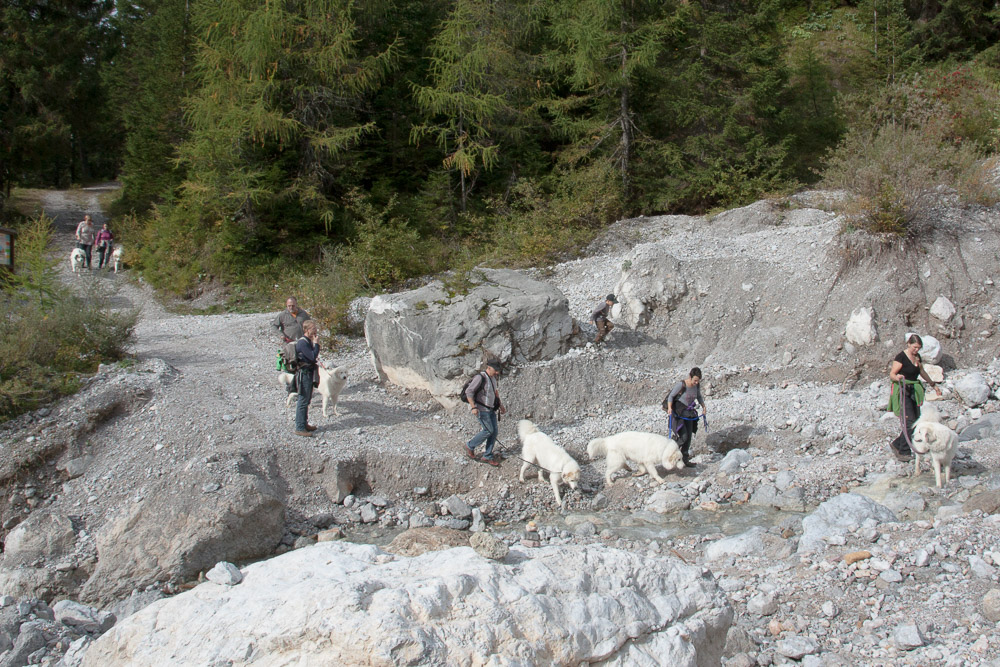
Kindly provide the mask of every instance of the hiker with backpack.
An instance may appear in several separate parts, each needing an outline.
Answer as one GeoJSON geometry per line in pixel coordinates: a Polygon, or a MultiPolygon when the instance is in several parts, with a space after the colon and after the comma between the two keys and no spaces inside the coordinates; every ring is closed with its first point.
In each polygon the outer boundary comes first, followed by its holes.
{"type": "Polygon", "coordinates": [[[282,338],[285,343],[299,340],[303,334],[303,326],[304,322],[311,319],[309,314],[305,311],[299,308],[295,297],[289,297],[286,301],[286,310],[281,312],[272,323],[272,327],[282,338]]]}
{"type": "Polygon", "coordinates": [[[481,460],[494,466],[500,466],[500,461],[492,456],[498,433],[498,414],[506,414],[506,409],[502,403],[496,382],[502,368],[498,361],[488,361],[485,370],[476,374],[464,388],[463,397],[470,406],[471,411],[477,418],[483,429],[466,444],[466,455],[473,460],[481,460]],[[486,446],[482,459],[477,459],[475,452],[476,448],[485,442],[486,446]]]}
{"type": "Polygon", "coordinates": [[[702,375],[700,368],[694,366],[687,377],[677,382],[663,401],[662,406],[667,413],[670,432],[669,436],[676,441],[683,457],[683,462],[686,467],[695,467],[690,460],[689,452],[693,436],[697,431],[699,415],[695,407],[696,403],[700,404],[703,418],[706,413],[705,403],[701,393],[700,386],[702,375]]]}
{"type": "Polygon", "coordinates": [[[611,307],[618,302],[614,294],[608,294],[602,302],[592,311],[591,318],[597,329],[597,335],[593,343],[599,344],[615,327],[608,319],[611,307]]]}
{"type": "Polygon", "coordinates": [[[295,430],[293,434],[304,437],[312,437],[312,433],[317,427],[308,423],[308,408],[312,398],[313,390],[318,384],[318,356],[319,352],[318,335],[318,328],[315,322],[307,319],[302,325],[303,335],[295,342],[295,388],[298,393],[295,416],[295,430]]]}

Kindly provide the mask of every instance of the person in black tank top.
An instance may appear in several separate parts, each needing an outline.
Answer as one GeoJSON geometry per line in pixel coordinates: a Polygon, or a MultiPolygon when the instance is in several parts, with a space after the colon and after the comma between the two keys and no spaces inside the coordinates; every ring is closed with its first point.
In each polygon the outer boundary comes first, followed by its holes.
{"type": "MultiPolygon", "coordinates": [[[[922,346],[922,339],[914,333],[906,340],[906,348],[893,359],[889,375],[890,380],[894,382],[906,381],[916,383],[922,376],[935,390],[937,395],[941,396],[941,390],[929,377],[923,367],[919,352],[922,346]]],[[[901,382],[902,392],[900,399],[901,409],[900,419],[901,423],[901,434],[890,443],[890,447],[897,460],[908,461],[912,459],[911,443],[914,423],[919,417],[920,409],[915,397],[913,385],[901,382]]]]}

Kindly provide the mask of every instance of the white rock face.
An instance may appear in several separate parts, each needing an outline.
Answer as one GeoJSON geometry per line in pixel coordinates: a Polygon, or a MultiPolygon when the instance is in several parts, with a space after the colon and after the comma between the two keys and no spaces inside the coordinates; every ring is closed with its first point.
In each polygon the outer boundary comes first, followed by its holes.
{"type": "Polygon", "coordinates": [[[414,558],[395,557],[370,546],[329,542],[298,550],[246,567],[244,583],[232,588],[204,584],[178,596],[152,604],[106,633],[85,653],[83,665],[92,667],[232,664],[259,667],[294,665],[520,665],[555,664],[658,665],[719,665],[733,613],[724,593],[701,569],[670,558],[652,557],[595,545],[513,551],[504,563],[486,560],[467,547],[427,553],[414,558]]]}
{"type": "Polygon", "coordinates": [[[688,286],[679,260],[655,247],[638,246],[628,258],[629,268],[623,272],[614,290],[619,302],[611,316],[622,320],[631,328],[648,322],[653,311],[662,308],[668,310],[675,308],[688,293],[688,286]]]}
{"type": "Polygon", "coordinates": [[[803,531],[798,548],[799,553],[806,553],[822,549],[830,538],[842,538],[847,532],[855,530],[868,521],[879,523],[896,521],[895,515],[886,507],[862,495],[851,493],[845,493],[837,496],[819,505],[816,510],[802,520],[803,531]]]}
{"type": "Polygon", "coordinates": [[[845,328],[845,336],[848,342],[854,345],[863,346],[869,346],[873,344],[877,338],[877,332],[873,320],[873,310],[867,307],[864,307],[853,310],[845,328]]]}
{"type": "Polygon", "coordinates": [[[510,270],[476,270],[471,275],[481,281],[465,294],[450,293],[441,282],[435,281],[417,290],[376,296],[372,301],[365,322],[365,334],[374,367],[380,378],[406,388],[426,390],[448,409],[458,404],[457,394],[464,383],[482,364],[484,351],[504,362],[520,363],[550,359],[568,350],[574,326],[566,297],[555,287],[510,270]]]}
{"type": "Polygon", "coordinates": [[[977,372],[973,372],[955,381],[954,386],[955,390],[962,402],[968,406],[973,407],[980,405],[986,402],[990,394],[990,387],[982,373],[977,372]]]}
{"type": "Polygon", "coordinates": [[[943,296],[939,296],[930,308],[930,315],[944,322],[948,321],[956,314],[956,308],[949,299],[943,296]]]}

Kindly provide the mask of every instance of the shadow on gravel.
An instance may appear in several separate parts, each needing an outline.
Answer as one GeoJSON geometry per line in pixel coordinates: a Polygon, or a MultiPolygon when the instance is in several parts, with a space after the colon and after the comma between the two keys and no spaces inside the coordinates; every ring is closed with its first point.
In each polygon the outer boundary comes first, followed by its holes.
{"type": "Polygon", "coordinates": [[[741,448],[747,448],[753,431],[753,427],[748,425],[741,425],[723,429],[709,433],[706,440],[706,444],[709,449],[717,453],[724,454],[734,449],[741,448]]]}
{"type": "MultiPolygon", "coordinates": [[[[408,410],[403,409],[389,408],[382,404],[369,401],[339,401],[338,406],[341,416],[332,415],[329,422],[323,424],[320,429],[326,432],[337,431],[360,427],[364,428],[371,427],[374,419],[381,426],[397,424],[416,421],[418,417],[408,410]]],[[[310,407],[310,413],[322,415],[321,408],[321,398],[315,397],[310,407]]]]}

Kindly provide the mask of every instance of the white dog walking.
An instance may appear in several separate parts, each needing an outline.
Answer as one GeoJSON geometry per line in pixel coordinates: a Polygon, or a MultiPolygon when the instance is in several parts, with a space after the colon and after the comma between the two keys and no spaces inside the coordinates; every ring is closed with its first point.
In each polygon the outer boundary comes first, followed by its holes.
{"type": "Polygon", "coordinates": [[[626,460],[630,459],[639,463],[638,474],[648,473],[660,483],[665,482],[656,469],[657,464],[661,465],[667,470],[684,468],[682,456],[676,441],[655,433],[627,431],[603,438],[597,438],[590,441],[587,450],[591,459],[607,456],[606,484],[611,485],[613,473],[626,467],[626,460]]]}
{"type": "Polygon", "coordinates": [[[80,273],[84,267],[86,262],[86,256],[84,250],[79,248],[75,248],[71,251],[70,258],[71,271],[74,273],[80,273]]]}
{"type": "MultiPolygon", "coordinates": [[[[319,364],[319,385],[317,390],[323,398],[322,407],[323,416],[327,417],[327,411],[328,405],[332,405],[333,414],[339,416],[337,405],[340,393],[346,384],[347,378],[346,367],[338,367],[331,371],[319,364]]],[[[281,387],[285,388],[294,381],[294,375],[282,371],[278,376],[281,387]]],[[[290,405],[293,398],[297,397],[297,393],[291,392],[286,399],[286,408],[290,405]]]]}
{"type": "Polygon", "coordinates": [[[121,245],[116,245],[112,252],[111,258],[113,262],[115,275],[117,274],[120,266],[122,265],[123,248],[121,245]]]}
{"type": "Polygon", "coordinates": [[[934,406],[925,404],[921,409],[921,414],[914,425],[912,446],[915,456],[914,476],[919,475],[921,457],[929,455],[935,472],[936,486],[942,488],[942,467],[944,471],[944,484],[950,482],[951,464],[957,452],[958,436],[954,431],[941,422],[939,413],[934,406]]]}
{"type": "Polygon", "coordinates": [[[521,457],[523,461],[519,477],[521,482],[525,482],[525,473],[531,464],[539,467],[538,480],[544,480],[544,472],[548,472],[551,485],[557,502],[561,507],[566,506],[558,488],[561,482],[566,482],[572,489],[576,489],[580,471],[579,464],[561,447],[556,444],[549,436],[538,430],[534,423],[528,420],[519,420],[517,429],[522,448],[521,457]]]}

